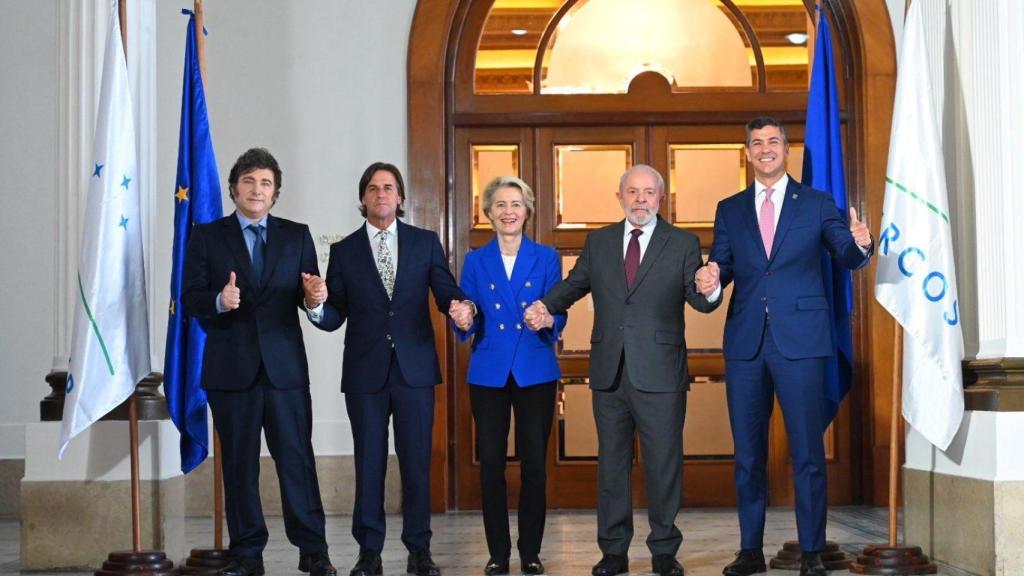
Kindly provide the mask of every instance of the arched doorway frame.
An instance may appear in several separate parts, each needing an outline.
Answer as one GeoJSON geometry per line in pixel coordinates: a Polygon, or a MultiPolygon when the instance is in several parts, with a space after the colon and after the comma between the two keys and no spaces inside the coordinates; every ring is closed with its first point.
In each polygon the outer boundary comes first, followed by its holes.
{"type": "MultiPolygon", "coordinates": [[[[438,231],[446,246],[454,246],[454,171],[449,151],[453,133],[455,58],[466,24],[466,16],[473,4],[492,0],[418,0],[410,32],[407,65],[408,112],[408,183],[413,192],[405,205],[410,222],[438,231]]],[[[847,89],[847,158],[850,202],[866,214],[869,222],[880,222],[896,75],[895,42],[885,0],[828,0],[824,1],[840,50],[847,89]]],[[[855,348],[858,364],[849,401],[858,406],[859,471],[860,501],[882,505],[886,501],[888,486],[886,464],[889,454],[888,439],[892,365],[893,321],[872,298],[875,272],[873,263],[866,272],[854,275],[854,306],[855,348]]],[[[433,439],[431,502],[433,511],[446,511],[453,500],[452,464],[452,414],[449,406],[454,367],[452,360],[455,343],[441,314],[435,314],[434,329],[446,384],[438,388],[433,439]]],[[[455,272],[462,255],[449,253],[449,263],[455,272]]]]}

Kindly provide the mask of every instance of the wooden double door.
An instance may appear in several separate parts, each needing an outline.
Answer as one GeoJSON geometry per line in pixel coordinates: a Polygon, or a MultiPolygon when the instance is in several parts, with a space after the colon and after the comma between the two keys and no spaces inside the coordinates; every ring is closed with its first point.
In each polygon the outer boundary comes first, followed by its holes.
{"type": "MultiPolygon", "coordinates": [[[[562,257],[563,275],[571,269],[589,231],[624,218],[615,195],[621,174],[630,166],[641,163],[652,165],[666,178],[666,197],[659,211],[665,220],[699,235],[705,255],[710,246],[716,202],[746,186],[751,177],[744,160],[742,124],[684,125],[483,127],[457,126],[454,133],[454,199],[449,220],[453,224],[457,274],[466,252],[486,244],[494,234],[482,211],[480,195],[487,182],[496,175],[517,174],[536,191],[535,212],[525,231],[535,241],[555,247],[562,257]]],[[[708,315],[686,309],[686,333],[691,381],[684,431],[683,502],[685,506],[734,506],[733,449],[726,404],[722,333],[727,305],[708,315]]],[[[555,420],[548,450],[548,505],[552,508],[595,508],[597,500],[597,440],[587,379],[593,306],[589,296],[570,308],[568,324],[557,350],[562,373],[556,399],[555,420]]],[[[465,374],[470,351],[469,344],[457,344],[454,355],[454,380],[447,395],[455,509],[474,509],[480,506],[479,466],[475,448],[475,432],[465,374]]],[[[851,503],[854,486],[849,407],[847,402],[826,434],[830,503],[851,503]]],[[[793,503],[790,462],[780,410],[776,409],[772,419],[768,466],[769,504],[784,505],[793,503]]],[[[506,474],[511,507],[517,504],[520,470],[515,450],[513,422],[506,474]]],[[[639,508],[646,502],[642,453],[635,443],[633,502],[639,508]]],[[[800,175],[802,126],[790,126],[790,173],[800,175]]]]}

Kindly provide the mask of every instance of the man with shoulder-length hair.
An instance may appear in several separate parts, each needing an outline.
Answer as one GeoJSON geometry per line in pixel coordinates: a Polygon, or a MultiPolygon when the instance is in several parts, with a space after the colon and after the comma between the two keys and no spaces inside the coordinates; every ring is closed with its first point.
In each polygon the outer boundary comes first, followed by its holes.
{"type": "Polygon", "coordinates": [[[286,535],[300,551],[299,569],[317,576],[335,576],[325,539],[325,522],[311,442],[312,418],[307,361],[299,319],[300,306],[315,306],[321,296],[305,290],[304,279],[320,275],[309,227],[269,214],[280,195],[282,172],[275,158],[264,148],[252,148],[239,157],[229,174],[229,194],[236,207],[235,213],[214,222],[194,226],[187,249],[181,298],[186,314],[198,318],[208,333],[201,378],[223,448],[222,460],[231,562],[221,573],[225,576],[264,575],[262,553],[269,538],[259,496],[259,464],[262,429],[279,477],[286,535]]]}
{"type": "Polygon", "coordinates": [[[382,573],[381,554],[385,538],[384,485],[388,453],[388,424],[392,421],[402,481],[403,542],[409,551],[407,571],[418,576],[438,576],[441,572],[432,559],[429,500],[431,446],[434,406],[434,387],[442,381],[429,312],[429,295],[432,291],[437,308],[463,324],[475,311],[455,282],[437,234],[401,222],[406,194],[400,170],[391,164],[376,161],[365,170],[358,184],[360,211],[367,221],[346,238],[332,245],[326,280],[327,302],[309,312],[311,318],[322,330],[333,331],[347,321],[341,385],[352,430],[356,473],[356,492],[351,532],[359,544],[359,558],[350,576],[372,576],[382,573]]]}

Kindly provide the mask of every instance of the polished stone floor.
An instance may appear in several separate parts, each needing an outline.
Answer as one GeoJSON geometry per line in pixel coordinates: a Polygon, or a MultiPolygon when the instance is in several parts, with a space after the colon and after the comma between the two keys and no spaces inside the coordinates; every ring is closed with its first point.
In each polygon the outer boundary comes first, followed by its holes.
{"type": "MultiPolygon", "coordinates": [[[[689,576],[716,576],[731,559],[738,542],[738,528],[735,511],[723,509],[690,509],[680,513],[676,523],[683,530],[685,539],[679,557],[689,576]]],[[[600,554],[595,541],[596,517],[593,511],[550,511],[548,517],[547,528],[541,557],[550,575],[587,576],[600,554]]],[[[479,513],[466,512],[437,515],[433,518],[433,555],[446,576],[478,576],[488,557],[479,513]]],[[[865,545],[886,541],[887,511],[881,508],[844,507],[829,509],[828,537],[848,553],[857,554],[865,545]]],[[[268,575],[300,575],[296,568],[298,552],[286,541],[280,516],[267,520],[272,536],[264,557],[268,575]]],[[[350,535],[350,517],[332,515],[328,518],[327,529],[332,558],[341,575],[347,575],[358,550],[350,535]]],[[[17,520],[0,518],[0,575],[22,574],[18,558],[20,533],[17,520]]],[[[795,539],[795,522],[791,508],[770,509],[765,537],[766,555],[774,554],[785,541],[795,539]]],[[[384,574],[389,575],[404,574],[406,553],[400,541],[401,519],[389,516],[388,540],[384,553],[384,574]]],[[[635,515],[635,536],[630,552],[632,576],[650,574],[650,558],[644,542],[647,532],[644,510],[635,515]]],[[[212,542],[212,525],[208,519],[194,518],[187,521],[187,540],[190,546],[209,546],[212,542]]],[[[970,576],[943,566],[939,573],[954,576],[970,576]]],[[[59,572],[61,576],[89,574],[85,572],[59,572]]],[[[778,576],[796,573],[776,570],[769,573],[778,576]]],[[[38,576],[52,573],[31,572],[38,576]]],[[[849,572],[831,572],[835,576],[849,572]]]]}

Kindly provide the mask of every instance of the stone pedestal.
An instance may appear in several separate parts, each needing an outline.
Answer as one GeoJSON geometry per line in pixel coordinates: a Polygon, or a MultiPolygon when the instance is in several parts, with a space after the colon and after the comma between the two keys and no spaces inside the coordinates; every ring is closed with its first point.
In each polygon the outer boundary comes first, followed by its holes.
{"type": "MultiPolygon", "coordinates": [[[[131,499],[128,422],[98,422],[71,441],[62,460],[56,459],[61,422],[26,424],[25,475],[21,483],[21,561],[24,569],[37,570],[100,567],[110,551],[132,549],[131,499]]],[[[170,421],[139,422],[140,447],[141,517],[142,549],[161,549],[175,562],[187,555],[184,533],[185,483],[180,471],[177,430],[170,421]]]]}
{"type": "Polygon", "coordinates": [[[961,431],[946,452],[939,451],[912,430],[907,436],[907,463],[904,469],[904,525],[905,541],[918,545],[934,560],[978,575],[1007,576],[1024,574],[1024,460],[1020,456],[1020,440],[1024,435],[1024,412],[987,412],[967,411],[961,431]]]}

